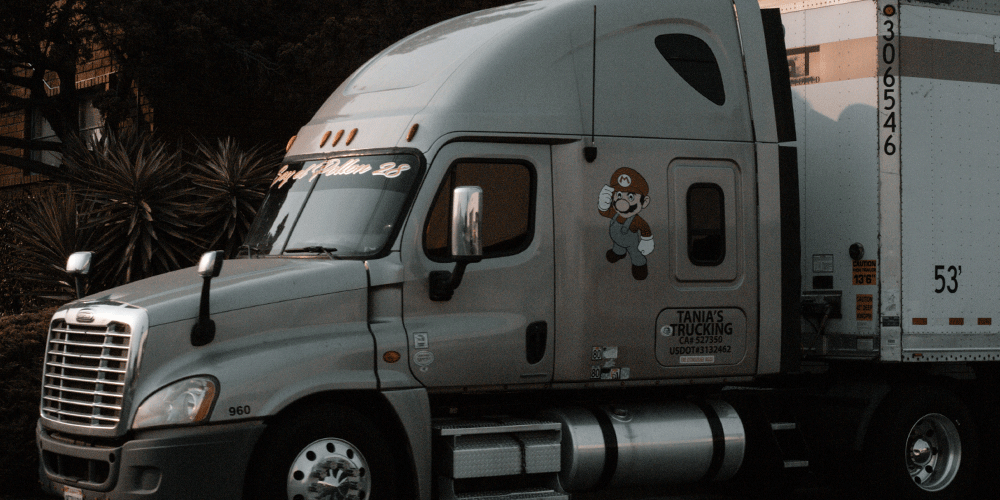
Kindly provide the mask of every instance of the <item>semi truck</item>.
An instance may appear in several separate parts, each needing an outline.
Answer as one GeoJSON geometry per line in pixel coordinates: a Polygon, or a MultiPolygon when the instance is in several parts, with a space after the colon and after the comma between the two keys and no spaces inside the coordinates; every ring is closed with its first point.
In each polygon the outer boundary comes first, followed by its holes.
{"type": "MultiPolygon", "coordinates": [[[[1000,183],[1000,6],[989,0],[529,0],[455,18],[406,37],[355,71],[291,140],[240,259],[209,252],[195,269],[172,272],[74,300],[54,313],[47,341],[37,436],[42,483],[50,492],[68,499],[389,499],[567,499],[580,493],[718,481],[764,492],[795,470],[867,494],[928,498],[959,498],[987,479],[984,464],[995,416],[1000,336],[996,302],[1000,265],[992,260],[1000,235],[995,209],[1000,183]]],[[[89,270],[88,254],[74,254],[66,268],[79,279],[89,270]]]]}

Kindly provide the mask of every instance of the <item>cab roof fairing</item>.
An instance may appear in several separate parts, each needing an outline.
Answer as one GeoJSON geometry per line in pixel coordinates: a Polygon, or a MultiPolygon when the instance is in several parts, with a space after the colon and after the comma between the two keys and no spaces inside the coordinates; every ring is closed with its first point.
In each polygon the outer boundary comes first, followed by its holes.
{"type": "Polygon", "coordinates": [[[745,82],[726,81],[732,101],[708,119],[710,126],[690,125],[688,118],[669,120],[700,114],[707,101],[673,72],[654,46],[655,35],[665,31],[698,34],[712,45],[721,66],[736,64],[741,54],[731,0],[692,0],[680,2],[650,2],[643,0],[536,0],[476,12],[439,23],[398,42],[370,60],[336,90],[307,125],[302,128],[288,156],[390,147],[412,147],[427,153],[439,137],[454,132],[587,136],[591,134],[594,22],[593,8],[597,5],[597,135],[686,138],[685,129],[709,131],[715,140],[753,140],[745,96],[739,97],[745,82]],[[331,139],[321,148],[323,134],[358,128],[358,135],[349,146],[342,140],[334,147],[331,139]],[[411,143],[405,139],[413,123],[420,127],[411,143]],[[661,117],[655,122],[651,128],[648,117],[661,117]]]}

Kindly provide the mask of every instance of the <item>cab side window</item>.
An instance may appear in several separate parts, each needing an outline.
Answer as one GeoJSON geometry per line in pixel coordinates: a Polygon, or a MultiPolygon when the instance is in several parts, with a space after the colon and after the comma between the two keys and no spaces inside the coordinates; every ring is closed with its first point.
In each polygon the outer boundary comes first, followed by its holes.
{"type": "Polygon", "coordinates": [[[437,192],[428,217],[424,232],[424,246],[426,255],[432,260],[440,262],[450,260],[450,219],[453,189],[463,186],[479,186],[483,192],[483,203],[481,229],[484,258],[502,257],[519,253],[528,247],[533,237],[536,181],[533,167],[526,163],[463,160],[453,164],[437,192]]]}
{"type": "Polygon", "coordinates": [[[709,183],[698,183],[690,186],[687,193],[687,200],[688,256],[692,264],[699,266],[717,266],[725,260],[726,252],[725,229],[725,206],[724,193],[720,185],[709,183]]]}

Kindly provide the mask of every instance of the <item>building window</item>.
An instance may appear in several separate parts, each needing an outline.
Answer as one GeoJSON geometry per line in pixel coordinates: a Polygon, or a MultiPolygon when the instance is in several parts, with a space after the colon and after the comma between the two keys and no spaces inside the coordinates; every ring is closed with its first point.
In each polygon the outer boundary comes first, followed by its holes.
{"type": "Polygon", "coordinates": [[[95,143],[101,139],[102,134],[101,130],[104,123],[103,118],[99,110],[94,106],[95,96],[81,98],[79,109],[79,129],[82,137],[90,144],[95,143]]]}
{"type": "MultiPolygon", "coordinates": [[[[78,111],[78,125],[81,137],[91,145],[102,138],[103,117],[95,105],[95,96],[83,95],[80,100],[78,111]]],[[[30,130],[30,139],[52,142],[61,142],[49,123],[44,117],[39,109],[35,108],[31,111],[30,130]]],[[[58,166],[61,162],[61,154],[53,151],[36,151],[31,151],[30,159],[54,166],[58,166]]]]}
{"type": "MultiPolygon", "coordinates": [[[[60,142],[49,122],[43,116],[40,110],[36,108],[31,111],[30,128],[30,139],[51,142],[60,142]]],[[[54,166],[60,165],[61,160],[61,155],[55,151],[35,150],[30,151],[30,159],[54,166]]]]}

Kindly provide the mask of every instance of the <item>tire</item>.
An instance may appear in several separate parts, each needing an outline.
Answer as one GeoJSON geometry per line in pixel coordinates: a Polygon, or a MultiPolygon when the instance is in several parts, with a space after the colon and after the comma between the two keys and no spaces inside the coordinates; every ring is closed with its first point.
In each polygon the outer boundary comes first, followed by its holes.
{"type": "Polygon", "coordinates": [[[865,480],[862,486],[873,497],[919,499],[950,499],[961,498],[970,492],[975,485],[979,460],[978,433],[970,411],[962,401],[950,392],[933,386],[922,386],[894,391],[881,405],[867,434],[862,474],[865,480]]]}
{"type": "Polygon", "coordinates": [[[392,453],[384,436],[373,423],[351,408],[329,405],[310,406],[277,422],[267,431],[255,449],[247,474],[243,497],[248,500],[307,500],[321,498],[333,500],[392,500],[398,498],[400,462],[398,454],[392,453]]]}

